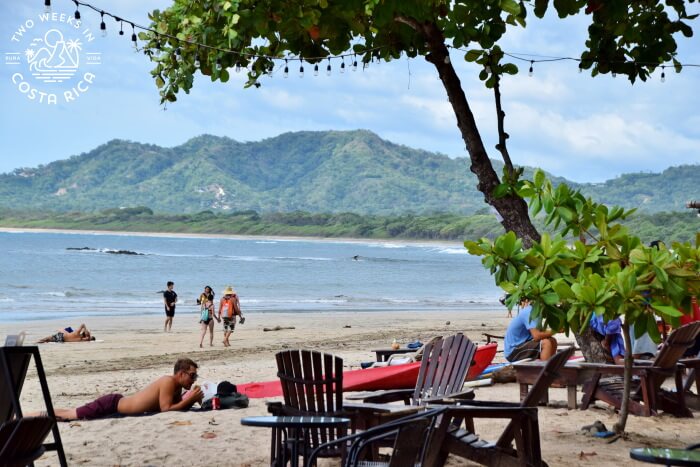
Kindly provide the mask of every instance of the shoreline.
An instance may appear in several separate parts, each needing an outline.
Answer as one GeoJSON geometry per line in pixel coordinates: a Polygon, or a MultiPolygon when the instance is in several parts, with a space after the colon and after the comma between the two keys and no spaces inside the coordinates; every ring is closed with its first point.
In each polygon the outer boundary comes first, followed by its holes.
{"type": "Polygon", "coordinates": [[[394,239],[390,238],[385,239],[338,237],[304,236],[247,235],[195,233],[161,232],[115,231],[109,230],[57,229],[31,228],[0,227],[0,233],[49,233],[95,235],[109,235],[172,238],[211,238],[245,240],[251,240],[298,241],[308,241],[332,243],[345,243],[368,244],[377,243],[412,246],[430,246],[441,245],[454,247],[456,244],[463,248],[463,241],[394,239]]]}

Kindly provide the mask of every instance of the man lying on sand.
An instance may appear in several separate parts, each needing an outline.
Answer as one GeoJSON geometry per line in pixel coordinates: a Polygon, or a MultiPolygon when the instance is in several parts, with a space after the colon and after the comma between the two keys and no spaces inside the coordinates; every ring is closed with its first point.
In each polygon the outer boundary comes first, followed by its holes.
{"type": "Polygon", "coordinates": [[[95,340],[95,337],[91,335],[85,324],[81,324],[79,328],[76,331],[69,327],[64,329],[58,330],[58,332],[54,334],[41,339],[36,343],[44,343],[53,342],[57,343],[70,342],[82,342],[95,340]]]}
{"type": "Polygon", "coordinates": [[[190,389],[198,377],[196,372],[198,365],[193,361],[187,358],[176,361],[174,368],[174,374],[170,376],[162,376],[142,390],[130,396],[124,396],[120,394],[109,394],[101,397],[90,403],[75,409],[55,409],[56,419],[64,421],[79,419],[89,420],[116,414],[127,415],[140,415],[145,413],[187,410],[196,402],[201,402],[203,394],[201,389],[197,386],[186,393],[183,400],[182,389],[190,389]]]}

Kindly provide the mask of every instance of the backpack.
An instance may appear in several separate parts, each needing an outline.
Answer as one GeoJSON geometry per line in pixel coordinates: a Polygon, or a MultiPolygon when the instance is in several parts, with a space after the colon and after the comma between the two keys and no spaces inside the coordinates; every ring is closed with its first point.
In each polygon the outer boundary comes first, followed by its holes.
{"type": "MultiPolygon", "coordinates": [[[[235,392],[233,394],[224,396],[219,396],[220,402],[220,409],[239,408],[247,408],[249,404],[249,399],[247,395],[235,392]]],[[[212,403],[210,399],[203,402],[201,406],[202,410],[212,410],[212,403]]]]}

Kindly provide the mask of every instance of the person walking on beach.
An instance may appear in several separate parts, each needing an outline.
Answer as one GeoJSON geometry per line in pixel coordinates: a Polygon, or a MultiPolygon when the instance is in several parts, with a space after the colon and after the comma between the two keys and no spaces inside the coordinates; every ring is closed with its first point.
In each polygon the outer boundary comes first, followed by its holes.
{"type": "Polygon", "coordinates": [[[203,348],[203,342],[207,329],[209,329],[210,337],[210,346],[213,346],[214,330],[214,319],[220,321],[218,316],[215,315],[214,310],[214,293],[210,286],[205,286],[204,291],[197,300],[197,302],[200,306],[200,316],[201,334],[199,347],[203,348]]]}
{"type": "Polygon", "coordinates": [[[199,366],[189,358],[181,358],[175,363],[173,375],[161,377],[142,390],[132,395],[112,394],[105,395],[92,402],[77,408],[69,409],[54,409],[57,420],[64,421],[81,419],[89,420],[117,414],[126,415],[141,415],[145,413],[162,412],[181,410],[187,410],[196,402],[201,402],[203,395],[201,388],[197,386],[190,390],[198,376],[196,371],[199,366]],[[183,394],[183,388],[190,391],[183,394]]]}
{"type": "Polygon", "coordinates": [[[229,338],[235,329],[235,322],[236,316],[240,316],[240,324],[244,323],[245,319],[242,315],[239,299],[232,286],[228,286],[223,292],[223,296],[220,302],[220,305],[218,313],[218,319],[223,319],[224,335],[224,346],[230,346],[229,338]],[[225,313],[222,318],[222,313],[225,309],[225,313]]]}
{"type": "Polygon", "coordinates": [[[163,292],[163,297],[166,317],[164,327],[164,331],[170,331],[172,326],[173,319],[175,312],[175,308],[177,300],[177,293],[173,290],[174,286],[174,282],[168,280],[167,285],[167,290],[163,292]]]}

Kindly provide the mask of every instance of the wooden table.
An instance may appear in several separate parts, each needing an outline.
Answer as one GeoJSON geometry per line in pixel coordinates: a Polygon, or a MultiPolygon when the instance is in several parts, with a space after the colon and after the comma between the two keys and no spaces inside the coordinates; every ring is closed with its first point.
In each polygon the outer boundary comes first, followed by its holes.
{"type": "MultiPolygon", "coordinates": [[[[569,362],[559,371],[559,375],[553,380],[553,384],[556,384],[567,387],[567,404],[569,409],[577,409],[577,386],[583,384],[586,380],[592,376],[595,370],[586,368],[585,365],[574,362],[569,362]]],[[[520,395],[521,401],[528,394],[529,386],[535,383],[545,363],[542,361],[535,361],[515,364],[513,366],[516,372],[516,379],[520,386],[520,395]]],[[[546,405],[548,402],[548,393],[545,394],[539,404],[546,405]]]]}
{"type": "Polygon", "coordinates": [[[306,464],[306,458],[310,455],[308,442],[309,438],[308,434],[310,429],[318,428],[341,429],[340,438],[347,430],[350,420],[346,418],[317,416],[253,416],[240,419],[241,424],[247,426],[272,428],[270,466],[283,467],[289,462],[290,467],[299,467],[299,454],[304,458],[302,466],[306,464]],[[287,458],[287,448],[291,450],[291,455],[287,458]],[[301,446],[301,452],[298,451],[301,446]]]}
{"type": "Polygon", "coordinates": [[[377,362],[383,362],[388,360],[391,355],[398,354],[403,354],[416,352],[419,348],[414,349],[404,348],[397,349],[376,349],[372,351],[375,352],[377,362]]]}

